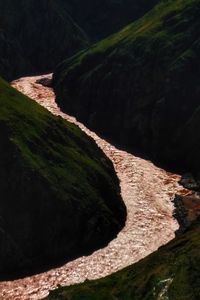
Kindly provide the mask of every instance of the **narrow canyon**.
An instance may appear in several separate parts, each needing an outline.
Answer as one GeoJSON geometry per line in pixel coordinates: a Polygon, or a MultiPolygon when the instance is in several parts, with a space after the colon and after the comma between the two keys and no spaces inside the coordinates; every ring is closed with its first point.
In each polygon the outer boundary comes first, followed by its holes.
{"type": "Polygon", "coordinates": [[[100,249],[89,256],[83,256],[60,267],[52,269],[43,273],[17,280],[4,282],[0,282],[0,299],[9,300],[36,300],[44,298],[50,291],[58,286],[65,286],[85,281],[87,279],[94,279],[106,276],[136,262],[156,250],[162,245],[174,238],[175,232],[179,226],[173,215],[174,206],[173,201],[175,194],[185,195],[188,191],[179,185],[180,175],[170,173],[154,165],[151,161],[145,160],[130,153],[119,149],[91,131],[73,117],[61,112],[55,101],[55,96],[53,90],[35,82],[39,79],[46,78],[51,78],[51,74],[48,75],[22,78],[14,81],[12,85],[20,91],[27,95],[45,107],[55,115],[59,115],[63,118],[78,125],[83,131],[94,139],[98,145],[112,161],[115,169],[120,181],[122,197],[127,207],[127,218],[126,225],[116,238],[108,244],[106,248],[100,249]]]}

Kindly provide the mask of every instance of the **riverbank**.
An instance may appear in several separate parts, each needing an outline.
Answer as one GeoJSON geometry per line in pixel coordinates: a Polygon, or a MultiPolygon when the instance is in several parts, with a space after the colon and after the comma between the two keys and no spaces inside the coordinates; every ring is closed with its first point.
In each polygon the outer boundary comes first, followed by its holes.
{"type": "Polygon", "coordinates": [[[112,161],[120,181],[122,197],[127,207],[127,218],[126,225],[116,238],[106,247],[95,252],[91,255],[87,257],[81,257],[62,266],[43,273],[22,279],[0,283],[0,299],[8,300],[13,299],[27,300],[42,299],[48,294],[49,290],[53,289],[60,285],[70,285],[75,283],[82,282],[87,279],[94,279],[103,277],[119,270],[138,261],[173,239],[179,226],[173,215],[174,208],[173,204],[173,200],[176,194],[187,194],[188,190],[179,185],[180,175],[169,173],[150,162],[125,151],[120,150],[95,134],[74,118],[65,114],[60,111],[55,102],[55,97],[52,89],[36,83],[36,80],[52,76],[51,75],[46,76],[28,77],[14,81],[12,85],[25,94],[44,106],[54,114],[59,115],[71,122],[75,123],[84,131],[94,139],[104,152],[112,161]]]}

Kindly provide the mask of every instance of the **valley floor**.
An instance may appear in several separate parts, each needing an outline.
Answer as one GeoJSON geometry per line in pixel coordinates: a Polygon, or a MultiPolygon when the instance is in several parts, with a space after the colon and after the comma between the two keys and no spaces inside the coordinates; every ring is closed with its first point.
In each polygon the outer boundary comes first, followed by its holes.
{"type": "Polygon", "coordinates": [[[55,114],[75,123],[84,131],[94,139],[99,146],[113,162],[114,166],[120,180],[122,196],[127,208],[128,215],[126,225],[116,238],[106,247],[95,252],[91,255],[87,257],[81,257],[62,266],[43,273],[22,279],[0,283],[0,299],[9,300],[27,300],[42,299],[47,295],[49,290],[54,288],[59,285],[70,285],[75,283],[82,282],[87,279],[94,279],[103,277],[138,261],[169,241],[174,237],[174,232],[178,229],[178,225],[176,221],[173,217],[173,205],[172,201],[176,193],[183,194],[188,193],[178,183],[180,178],[178,175],[169,173],[155,166],[152,162],[144,160],[129,153],[118,149],[92,132],[74,118],[62,113],[56,105],[53,91],[51,89],[35,83],[41,76],[36,77],[29,77],[16,80],[12,85],[25,94],[32,98],[55,114]]]}

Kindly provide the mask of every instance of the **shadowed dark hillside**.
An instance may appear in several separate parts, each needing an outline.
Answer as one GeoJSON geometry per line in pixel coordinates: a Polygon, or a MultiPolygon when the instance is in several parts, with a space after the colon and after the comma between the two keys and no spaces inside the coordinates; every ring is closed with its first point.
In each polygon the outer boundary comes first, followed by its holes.
{"type": "Polygon", "coordinates": [[[62,63],[57,69],[54,76],[54,84],[58,103],[64,110],[76,116],[94,129],[104,134],[125,146],[136,147],[150,153],[155,157],[177,165],[194,170],[199,170],[200,162],[199,150],[200,144],[199,132],[200,110],[199,100],[200,96],[200,63],[200,0],[163,1],[141,19],[126,27],[121,31],[83,51],[62,63]]]}
{"type": "Polygon", "coordinates": [[[124,25],[136,19],[153,6],[159,0],[134,0],[116,1],[106,0],[88,1],[72,0],[43,0],[39,1],[27,0],[8,0],[6,1],[0,0],[0,75],[9,80],[21,76],[52,71],[56,65],[79,50],[88,46],[88,40],[98,40],[118,30],[124,25]]]}
{"type": "Polygon", "coordinates": [[[45,299],[52,300],[125,300],[199,300],[200,292],[200,221],[198,221],[182,236],[174,240],[151,255],[136,264],[106,278],[94,281],[87,281],[83,284],[60,289],[53,292],[45,299]]]}
{"type": "Polygon", "coordinates": [[[0,179],[0,268],[1,278],[14,273],[23,271],[53,263],[61,259],[67,260],[80,254],[85,254],[104,245],[112,239],[124,225],[126,211],[120,195],[119,183],[114,171],[112,164],[98,147],[92,139],[88,137],[76,126],[50,114],[48,111],[15,90],[2,80],[0,80],[0,179]]]}
{"type": "Polygon", "coordinates": [[[124,26],[142,16],[146,12],[152,8],[159,0],[87,0],[83,1],[77,0],[62,0],[66,5],[68,10],[75,20],[79,25],[89,36],[93,40],[98,40],[111,34],[119,30],[124,26]]]}
{"type": "Polygon", "coordinates": [[[60,1],[43,0],[39,1],[25,0],[10,0],[4,1],[0,0],[0,74],[7,79],[9,79],[26,74],[47,72],[51,70],[62,60],[67,56],[69,56],[88,45],[87,38],[85,34],[71,18],[65,8],[65,5],[60,1]]]}

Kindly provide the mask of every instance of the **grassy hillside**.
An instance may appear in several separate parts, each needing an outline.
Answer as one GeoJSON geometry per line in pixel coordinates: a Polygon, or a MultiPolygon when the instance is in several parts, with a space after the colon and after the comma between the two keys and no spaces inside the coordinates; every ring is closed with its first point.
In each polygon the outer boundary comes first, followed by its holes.
{"type": "Polygon", "coordinates": [[[199,300],[200,296],[200,221],[199,221],[191,227],[189,231],[182,236],[174,240],[167,245],[161,248],[156,252],[139,262],[117,273],[103,279],[89,282],[88,280],[83,284],[60,289],[53,292],[45,299],[52,300],[199,300]]]}
{"type": "Polygon", "coordinates": [[[46,263],[50,264],[61,259],[68,259],[77,255],[87,253],[105,244],[117,234],[124,224],[126,211],[120,195],[119,183],[114,171],[112,164],[98,147],[92,139],[88,137],[76,126],[52,115],[46,110],[28,98],[18,92],[0,79],[0,182],[0,278],[20,271],[29,270],[33,267],[44,266],[46,263]]]}
{"type": "Polygon", "coordinates": [[[94,129],[108,136],[123,145],[144,150],[160,159],[174,163],[179,163],[183,167],[199,171],[200,156],[198,150],[200,146],[199,130],[200,112],[199,99],[200,95],[199,82],[200,74],[200,0],[169,0],[162,1],[152,10],[142,18],[126,27],[121,31],[81,52],[61,64],[57,69],[54,76],[54,83],[57,96],[57,101],[64,110],[78,117],[94,129]]]}
{"type": "Polygon", "coordinates": [[[58,0],[57,1],[47,0],[36,1],[30,0],[8,0],[6,1],[0,0],[0,74],[7,79],[11,79],[18,76],[35,72],[39,73],[46,72],[53,69],[57,64],[67,56],[69,56],[88,45],[87,37],[84,33],[72,19],[66,10],[63,2],[58,0]]]}

